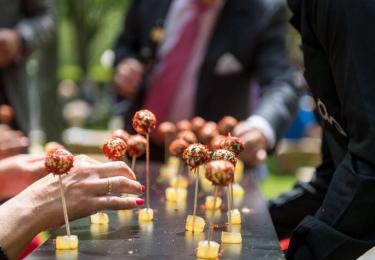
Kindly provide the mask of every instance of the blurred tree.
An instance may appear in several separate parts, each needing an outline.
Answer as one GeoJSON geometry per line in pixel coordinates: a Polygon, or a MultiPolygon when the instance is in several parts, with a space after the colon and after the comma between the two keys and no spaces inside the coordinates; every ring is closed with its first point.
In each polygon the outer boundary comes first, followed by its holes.
{"type": "MultiPolygon", "coordinates": [[[[129,0],[62,0],[58,2],[58,14],[61,22],[67,22],[73,35],[70,36],[68,40],[70,45],[73,44],[73,48],[76,58],[75,63],[82,69],[83,75],[87,76],[88,73],[92,55],[91,50],[92,45],[98,34],[104,30],[113,30],[111,24],[105,24],[112,21],[107,19],[111,14],[120,12],[123,15],[129,0]]],[[[109,48],[112,46],[107,46],[105,47],[109,48]]]]}

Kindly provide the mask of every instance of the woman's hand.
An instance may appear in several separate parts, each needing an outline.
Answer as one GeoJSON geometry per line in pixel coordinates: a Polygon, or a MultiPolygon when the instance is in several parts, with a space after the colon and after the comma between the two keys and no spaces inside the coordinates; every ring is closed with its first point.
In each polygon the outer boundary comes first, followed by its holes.
{"type": "Polygon", "coordinates": [[[20,153],[27,148],[29,143],[28,140],[21,132],[12,130],[9,127],[5,125],[0,125],[0,159],[2,159],[10,156],[15,155],[20,153]]]}
{"type": "MultiPolygon", "coordinates": [[[[145,187],[135,180],[135,175],[125,163],[120,161],[116,162],[101,163],[83,155],[75,157],[74,165],[68,174],[63,176],[63,182],[68,211],[69,219],[71,220],[90,215],[98,211],[107,210],[132,209],[143,204],[143,199],[126,197],[126,198],[115,196],[115,194],[127,193],[128,194],[142,194],[145,187]],[[111,194],[108,194],[108,177],[112,187],[111,194]]],[[[59,177],[50,174],[37,181],[13,198],[5,203],[0,208],[0,244],[4,249],[9,257],[17,257],[33,236],[41,231],[62,225],[64,221],[59,186],[59,177]]]]}
{"type": "Polygon", "coordinates": [[[32,183],[46,175],[47,173],[44,166],[45,155],[33,155],[23,154],[15,156],[9,157],[0,161],[0,198],[8,198],[15,195],[23,190],[32,183]]]}

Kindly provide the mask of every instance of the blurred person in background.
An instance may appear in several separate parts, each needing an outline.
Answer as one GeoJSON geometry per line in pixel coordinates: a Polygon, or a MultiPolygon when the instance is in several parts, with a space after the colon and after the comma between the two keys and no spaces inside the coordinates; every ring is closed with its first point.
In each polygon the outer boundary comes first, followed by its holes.
{"type": "MultiPolygon", "coordinates": [[[[126,111],[125,122],[130,122],[135,111],[144,107],[149,109],[155,113],[159,122],[168,121],[176,122],[183,119],[190,119],[195,116],[200,116],[207,120],[217,121],[228,114],[242,121],[233,132],[245,142],[245,160],[252,165],[258,164],[266,156],[257,157],[260,150],[272,150],[286,128],[294,117],[298,104],[298,91],[293,82],[293,70],[288,62],[285,39],[286,33],[286,11],[283,1],[239,0],[154,0],[148,1],[138,0],[133,2],[127,15],[124,28],[114,49],[116,72],[114,79],[119,96],[132,101],[131,108],[126,111]],[[258,105],[250,117],[250,96],[252,79],[261,87],[261,98],[258,105]]],[[[161,152],[151,154],[162,156],[161,152]]]]}
{"type": "Polygon", "coordinates": [[[8,104],[15,110],[15,119],[12,126],[28,134],[30,128],[29,115],[28,92],[26,84],[26,80],[25,63],[26,59],[31,52],[45,45],[55,33],[55,19],[53,5],[53,1],[43,0],[30,0],[26,1],[16,0],[10,1],[0,1],[0,104],[8,104]]]}
{"type": "MultiPolygon", "coordinates": [[[[375,37],[372,33],[375,19],[375,2],[370,0],[287,0],[294,14],[291,22],[301,34],[305,66],[305,76],[316,104],[316,109],[322,129],[322,163],[316,170],[314,178],[309,183],[299,183],[289,192],[282,195],[270,204],[270,213],[279,237],[291,237],[289,248],[286,255],[287,259],[308,260],[331,259],[356,259],[375,245],[375,212],[373,208],[375,204],[375,78],[374,70],[375,66],[375,37]]],[[[373,255],[363,259],[374,259],[373,255]]]]}

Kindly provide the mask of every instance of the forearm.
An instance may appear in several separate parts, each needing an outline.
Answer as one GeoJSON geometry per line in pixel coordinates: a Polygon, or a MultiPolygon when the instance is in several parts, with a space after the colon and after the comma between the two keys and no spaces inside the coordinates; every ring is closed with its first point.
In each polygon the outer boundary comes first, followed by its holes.
{"type": "Polygon", "coordinates": [[[43,213],[35,214],[35,209],[17,197],[16,197],[6,202],[0,206],[0,245],[4,251],[7,255],[9,259],[17,259],[34,236],[38,234],[42,230],[38,230],[38,221],[41,217],[43,213]]]}

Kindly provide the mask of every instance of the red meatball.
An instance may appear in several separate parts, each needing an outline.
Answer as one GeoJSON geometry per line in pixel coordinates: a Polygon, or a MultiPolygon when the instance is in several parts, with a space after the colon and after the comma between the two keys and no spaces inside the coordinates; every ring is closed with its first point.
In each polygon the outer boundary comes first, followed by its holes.
{"type": "Polygon", "coordinates": [[[208,122],[200,129],[199,134],[199,138],[202,143],[205,144],[209,145],[211,141],[215,136],[219,134],[217,127],[217,124],[213,122],[208,122]]]}
{"type": "Polygon", "coordinates": [[[231,162],[234,166],[236,165],[237,161],[236,155],[232,152],[228,150],[223,149],[219,149],[214,151],[211,153],[211,159],[212,161],[221,160],[227,161],[231,162]]]}
{"type": "Polygon", "coordinates": [[[211,140],[210,145],[211,150],[216,150],[221,148],[221,142],[227,137],[223,135],[217,135],[211,140]]]}
{"type": "Polygon", "coordinates": [[[192,130],[193,132],[197,134],[198,134],[200,129],[204,126],[206,122],[203,118],[199,117],[195,117],[191,120],[192,130]]]}
{"type": "Polygon", "coordinates": [[[184,151],[183,154],[183,159],[186,163],[191,169],[195,169],[199,166],[205,163],[210,159],[210,155],[209,150],[207,146],[197,143],[189,145],[184,151]]]}
{"type": "Polygon", "coordinates": [[[107,143],[102,146],[102,149],[106,157],[111,160],[121,160],[126,151],[128,146],[126,142],[123,139],[119,138],[111,138],[107,143]]]}
{"type": "Polygon", "coordinates": [[[175,139],[169,146],[169,153],[173,156],[174,156],[178,157],[182,159],[182,156],[184,151],[189,145],[189,143],[182,139],[175,139]]]}
{"type": "Polygon", "coordinates": [[[182,139],[189,143],[190,144],[196,143],[197,142],[197,138],[195,134],[191,131],[187,130],[180,132],[177,134],[177,138],[182,139]]]}
{"type": "Polygon", "coordinates": [[[228,136],[223,140],[221,144],[221,148],[224,149],[231,151],[237,156],[244,150],[244,146],[243,144],[238,137],[228,136]]]}
{"type": "Polygon", "coordinates": [[[238,122],[234,117],[230,116],[225,116],[219,121],[218,125],[218,129],[221,135],[227,135],[232,132],[234,128],[237,124],[238,122]]]}
{"type": "Polygon", "coordinates": [[[176,126],[173,123],[169,122],[164,122],[160,124],[158,128],[158,131],[160,135],[161,136],[165,139],[170,138],[174,136],[177,130],[176,126]]]}
{"type": "Polygon", "coordinates": [[[138,134],[145,135],[149,134],[152,130],[156,128],[157,121],[155,116],[151,111],[144,109],[135,113],[132,123],[133,123],[133,127],[138,134]]]}
{"type": "Polygon", "coordinates": [[[211,181],[213,185],[218,186],[226,186],[233,182],[234,180],[234,168],[233,164],[228,161],[218,160],[216,161],[212,161],[206,164],[206,168],[205,166],[206,171],[205,175],[207,179],[211,181]]]}
{"type": "Polygon", "coordinates": [[[45,160],[45,167],[47,171],[52,173],[56,175],[60,175],[68,173],[73,166],[74,161],[74,157],[71,153],[64,149],[54,149],[47,153],[45,160]]]}
{"type": "Polygon", "coordinates": [[[187,130],[191,131],[192,129],[192,125],[190,121],[186,120],[182,120],[178,122],[177,122],[176,126],[178,131],[183,131],[187,130]]]}
{"type": "Polygon", "coordinates": [[[111,134],[112,138],[120,138],[124,140],[125,141],[127,141],[130,135],[128,132],[122,129],[115,129],[117,130],[113,130],[111,134]]]}
{"type": "Polygon", "coordinates": [[[65,149],[65,147],[61,144],[57,142],[47,142],[49,143],[45,144],[44,149],[46,153],[48,153],[54,150],[59,149],[65,149]]]}
{"type": "Polygon", "coordinates": [[[131,135],[128,140],[128,155],[131,157],[139,157],[143,155],[145,153],[146,149],[147,141],[143,136],[139,135],[131,135]]]}

